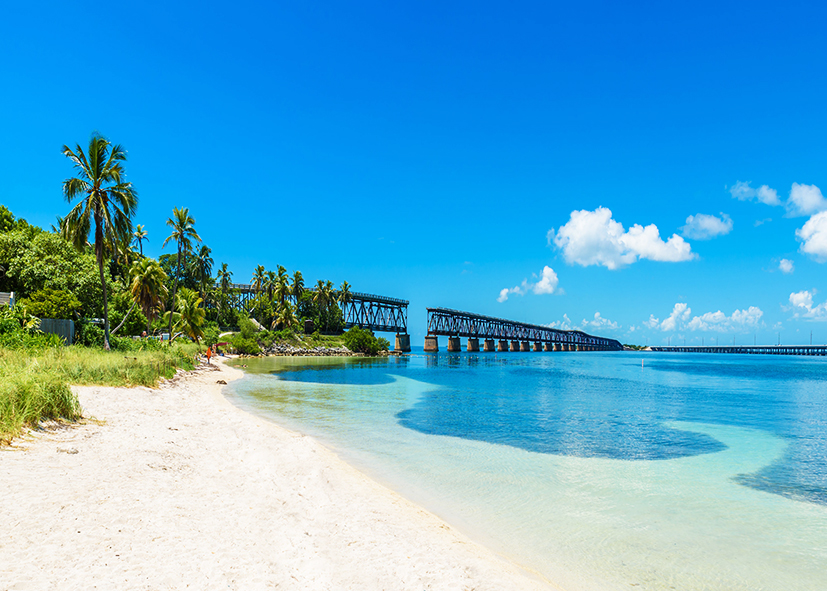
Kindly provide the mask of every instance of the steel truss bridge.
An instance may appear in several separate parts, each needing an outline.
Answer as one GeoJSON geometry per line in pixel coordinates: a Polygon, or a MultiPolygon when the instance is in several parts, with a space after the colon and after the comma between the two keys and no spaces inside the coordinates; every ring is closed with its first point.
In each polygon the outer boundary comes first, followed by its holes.
{"type": "Polygon", "coordinates": [[[819,356],[823,356],[827,355],[827,345],[817,346],[779,346],[703,346],[699,347],[691,346],[683,346],[651,347],[651,351],[664,352],[699,353],[722,353],[745,354],[784,355],[819,356]]]}
{"type": "MultiPolygon", "coordinates": [[[[336,305],[342,309],[345,327],[350,328],[354,326],[377,332],[394,332],[398,334],[407,334],[407,308],[410,301],[383,296],[361,293],[351,293],[349,301],[344,306],[336,300],[336,305]]],[[[256,290],[252,284],[230,284],[227,294],[229,305],[235,309],[250,313],[257,295],[265,290],[256,290]]]]}
{"type": "MultiPolygon", "coordinates": [[[[530,342],[534,344],[534,350],[539,351],[542,345],[547,350],[623,350],[622,344],[617,340],[591,335],[575,330],[561,330],[544,326],[512,321],[444,308],[428,308],[428,336],[448,336],[456,340],[449,339],[449,350],[458,350],[459,337],[469,337],[468,350],[478,350],[478,339],[486,339],[485,350],[493,350],[493,340],[500,340],[499,350],[505,350],[503,343],[511,341],[510,350],[528,351],[530,342]]],[[[428,350],[428,337],[426,338],[426,350],[428,350]]]]}

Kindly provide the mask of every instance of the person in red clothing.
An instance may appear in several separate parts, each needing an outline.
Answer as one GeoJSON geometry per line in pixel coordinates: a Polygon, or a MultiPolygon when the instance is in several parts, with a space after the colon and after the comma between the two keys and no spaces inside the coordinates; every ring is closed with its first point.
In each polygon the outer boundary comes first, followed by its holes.
{"type": "Polygon", "coordinates": [[[210,347],[208,347],[206,353],[207,360],[207,364],[210,364],[210,360],[212,355],[212,348],[210,347]]]}

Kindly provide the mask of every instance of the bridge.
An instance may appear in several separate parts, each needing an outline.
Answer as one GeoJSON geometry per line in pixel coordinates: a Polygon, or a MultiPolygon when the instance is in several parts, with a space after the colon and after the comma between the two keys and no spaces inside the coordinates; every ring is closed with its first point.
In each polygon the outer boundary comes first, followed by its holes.
{"type": "MultiPolygon", "coordinates": [[[[342,309],[345,329],[355,326],[375,332],[396,332],[395,350],[410,352],[410,339],[407,333],[407,308],[410,301],[389,297],[355,292],[350,294],[348,301],[343,305],[337,299],[336,304],[342,309]]],[[[237,310],[243,311],[249,314],[252,310],[256,296],[264,289],[258,290],[251,284],[231,284],[227,293],[230,306],[237,310]]]]}
{"type": "Polygon", "coordinates": [[[821,356],[827,355],[827,345],[815,346],[779,346],[683,346],[651,347],[651,351],[664,352],[695,353],[745,354],[784,355],[821,356]]]}
{"type": "Polygon", "coordinates": [[[531,351],[565,351],[623,351],[623,345],[617,340],[587,334],[581,331],[556,329],[545,326],[523,323],[444,308],[428,308],[428,329],[424,347],[425,351],[438,351],[438,336],[448,336],[448,351],[461,351],[460,337],[467,337],[467,351],[479,351],[479,340],[483,339],[483,351],[531,351]]]}

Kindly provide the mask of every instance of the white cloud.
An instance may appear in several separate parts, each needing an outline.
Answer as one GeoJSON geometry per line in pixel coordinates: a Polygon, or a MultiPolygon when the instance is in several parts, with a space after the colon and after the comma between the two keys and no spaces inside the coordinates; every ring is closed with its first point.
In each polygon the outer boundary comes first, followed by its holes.
{"type": "Polygon", "coordinates": [[[720,235],[728,234],[733,229],[733,223],[729,215],[722,213],[720,218],[713,215],[698,213],[700,214],[687,216],[686,225],[681,228],[682,232],[685,237],[701,240],[707,240],[720,235]]]}
{"type": "Polygon", "coordinates": [[[738,181],[729,189],[732,197],[742,201],[746,201],[756,199],[760,202],[773,206],[781,205],[781,201],[778,197],[776,190],[771,188],[767,185],[763,185],[756,190],[750,186],[750,181],[744,182],[738,181]]]}
{"type": "Polygon", "coordinates": [[[643,322],[642,324],[648,327],[649,328],[653,328],[657,327],[660,321],[652,314],[651,313],[649,320],[643,322]]]}
{"type": "Polygon", "coordinates": [[[772,221],[772,218],[765,218],[760,220],[756,220],[754,223],[754,227],[758,227],[764,224],[772,221]]]}
{"type": "Polygon", "coordinates": [[[794,312],[794,318],[808,318],[822,321],[827,320],[827,301],[813,307],[813,297],[817,291],[802,290],[804,291],[791,293],[789,297],[789,301],[794,312]]]}
{"type": "Polygon", "coordinates": [[[601,316],[600,312],[595,312],[593,319],[583,319],[580,324],[574,324],[566,314],[563,315],[563,320],[549,323],[545,326],[562,330],[591,330],[595,329],[614,330],[621,328],[619,324],[601,316]]]}
{"type": "Polygon", "coordinates": [[[788,215],[793,216],[803,216],[810,215],[827,210],[827,200],[823,196],[820,189],[814,185],[809,185],[793,183],[790,194],[786,204],[788,215]]]}
{"type": "Polygon", "coordinates": [[[528,279],[524,279],[521,284],[510,288],[503,288],[499,293],[497,301],[501,303],[507,301],[510,295],[524,295],[530,291],[536,294],[551,294],[556,293],[560,294],[564,291],[559,287],[559,280],[557,275],[553,269],[545,265],[539,277],[535,273],[533,277],[537,282],[529,282],[528,279]]]}
{"type": "Polygon", "coordinates": [[[548,266],[544,266],[539,281],[533,285],[532,289],[535,294],[552,294],[557,289],[559,282],[558,277],[554,270],[548,266]]]}
{"type": "Polygon", "coordinates": [[[820,262],[827,261],[827,210],[814,215],[806,222],[802,228],[796,230],[795,235],[802,243],[800,247],[800,251],[810,255],[820,262]]]}
{"type": "Polygon", "coordinates": [[[691,313],[691,310],[686,303],[676,303],[671,314],[660,325],[661,330],[666,331],[672,331],[676,329],[679,322],[682,322],[688,319],[691,313]]]}
{"type": "Polygon", "coordinates": [[[783,273],[788,274],[793,273],[794,269],[794,261],[787,259],[782,259],[779,263],[779,270],[783,273]]]}
{"type": "Polygon", "coordinates": [[[602,265],[611,270],[618,269],[642,259],[666,262],[677,262],[691,260],[697,256],[691,252],[691,245],[674,233],[666,242],[661,238],[657,226],[651,224],[645,227],[636,224],[625,231],[623,225],[612,219],[612,212],[608,208],[600,207],[593,211],[583,210],[572,211],[570,220],[557,231],[551,229],[548,234],[549,243],[562,250],[567,263],[585,266],[602,265]]]}
{"type": "MultiPolygon", "coordinates": [[[[691,308],[685,303],[676,303],[670,316],[660,323],[659,328],[663,331],[673,332],[678,330],[697,331],[738,332],[755,328],[762,325],[761,320],[763,316],[763,312],[760,308],[753,306],[743,310],[735,310],[729,317],[720,310],[713,312],[709,312],[691,317],[691,308]]],[[[649,321],[645,321],[644,325],[653,328],[658,326],[657,319],[651,314],[649,321]]]]}

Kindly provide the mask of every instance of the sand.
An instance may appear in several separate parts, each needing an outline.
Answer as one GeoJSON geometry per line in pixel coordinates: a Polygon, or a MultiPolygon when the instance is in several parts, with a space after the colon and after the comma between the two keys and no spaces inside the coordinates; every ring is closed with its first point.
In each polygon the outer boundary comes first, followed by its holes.
{"type": "Polygon", "coordinates": [[[157,388],[75,387],[87,418],[83,424],[32,433],[0,451],[0,591],[60,589],[151,590],[185,589],[280,590],[540,590],[554,587],[473,542],[434,516],[355,470],[315,440],[239,410],[222,397],[217,380],[238,379],[241,371],[222,365],[184,375],[157,388]]]}

